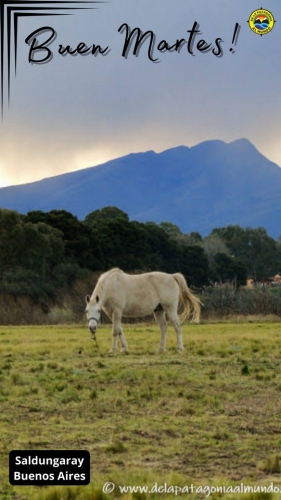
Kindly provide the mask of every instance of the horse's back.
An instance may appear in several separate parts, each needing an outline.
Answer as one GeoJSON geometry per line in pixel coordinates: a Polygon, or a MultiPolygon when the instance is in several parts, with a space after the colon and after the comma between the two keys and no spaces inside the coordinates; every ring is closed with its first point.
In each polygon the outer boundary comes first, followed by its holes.
{"type": "Polygon", "coordinates": [[[123,310],[123,314],[130,316],[139,315],[141,316],[151,314],[160,305],[164,308],[173,307],[177,307],[179,295],[178,285],[172,275],[158,271],[134,275],[130,275],[123,272],[116,271],[108,276],[108,298],[110,303],[115,305],[123,310]]]}
{"type": "Polygon", "coordinates": [[[116,308],[123,311],[123,315],[132,316],[138,315],[142,316],[150,314],[160,306],[167,310],[177,308],[179,299],[179,287],[173,275],[158,271],[133,275],[128,274],[119,269],[115,268],[102,275],[96,288],[97,289],[101,286],[103,290],[104,300],[104,306],[108,309],[112,309],[116,308]]]}
{"type": "Polygon", "coordinates": [[[154,307],[160,305],[165,308],[167,306],[172,304],[176,306],[178,304],[179,290],[177,283],[171,274],[155,271],[156,272],[145,273],[138,275],[128,275],[128,286],[129,294],[133,296],[137,295],[138,299],[141,300],[145,298],[146,302],[150,300],[154,307]]]}

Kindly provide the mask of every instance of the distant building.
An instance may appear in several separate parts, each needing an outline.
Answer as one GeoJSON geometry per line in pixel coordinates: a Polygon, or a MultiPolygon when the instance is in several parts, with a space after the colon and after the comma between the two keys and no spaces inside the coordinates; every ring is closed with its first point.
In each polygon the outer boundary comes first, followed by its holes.
{"type": "Polygon", "coordinates": [[[281,286],[281,276],[280,274],[276,274],[273,278],[270,278],[272,285],[273,286],[281,286]]]}
{"type": "Polygon", "coordinates": [[[269,287],[281,286],[281,276],[279,273],[275,275],[275,276],[267,278],[267,279],[256,282],[254,280],[252,277],[248,277],[247,282],[246,288],[250,288],[266,286],[269,287]]]}
{"type": "Polygon", "coordinates": [[[254,286],[254,282],[253,278],[247,278],[247,283],[246,287],[249,288],[253,288],[254,286]]]}

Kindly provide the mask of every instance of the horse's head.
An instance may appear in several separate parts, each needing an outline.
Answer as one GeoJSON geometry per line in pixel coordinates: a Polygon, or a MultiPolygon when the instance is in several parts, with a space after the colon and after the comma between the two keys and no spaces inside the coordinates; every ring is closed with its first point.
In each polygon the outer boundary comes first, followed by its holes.
{"type": "Polygon", "coordinates": [[[95,334],[96,332],[99,319],[100,319],[101,311],[99,300],[99,296],[97,295],[96,297],[92,298],[88,295],[86,297],[86,315],[88,322],[89,329],[92,334],[92,337],[95,338],[95,334]]]}

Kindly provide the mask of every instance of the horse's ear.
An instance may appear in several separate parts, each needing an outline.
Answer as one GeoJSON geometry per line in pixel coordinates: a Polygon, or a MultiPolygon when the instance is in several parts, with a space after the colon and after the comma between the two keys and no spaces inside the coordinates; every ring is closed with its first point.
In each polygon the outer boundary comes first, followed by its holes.
{"type": "Polygon", "coordinates": [[[90,302],[90,296],[88,295],[86,295],[85,299],[87,304],[88,303],[90,302]]]}
{"type": "Polygon", "coordinates": [[[97,304],[99,301],[99,296],[97,294],[96,299],[97,304]]]}

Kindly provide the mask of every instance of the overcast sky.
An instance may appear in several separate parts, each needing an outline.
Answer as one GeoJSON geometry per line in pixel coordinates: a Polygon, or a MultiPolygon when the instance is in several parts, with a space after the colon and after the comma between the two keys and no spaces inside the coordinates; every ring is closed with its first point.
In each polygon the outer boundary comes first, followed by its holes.
{"type": "MultiPolygon", "coordinates": [[[[6,87],[4,103],[4,118],[0,126],[0,186],[19,184],[58,174],[92,166],[129,153],[150,150],[160,151],[179,145],[191,146],[206,140],[219,139],[229,142],[245,136],[268,158],[281,165],[281,97],[280,93],[281,59],[280,55],[281,35],[281,0],[267,0],[263,7],[271,11],[277,21],[271,33],[261,37],[250,30],[247,21],[252,11],[261,8],[260,2],[249,0],[153,0],[112,0],[96,6],[96,10],[77,11],[73,16],[20,17],[19,22],[17,78],[12,72],[10,109],[6,104],[6,87]],[[151,62],[147,56],[148,42],[144,43],[137,58],[130,51],[127,59],[121,57],[126,33],[120,34],[117,29],[125,22],[132,28],[139,27],[144,31],[153,30],[157,39],[153,56],[160,58],[158,63],[151,62]],[[45,65],[28,63],[29,47],[24,41],[33,31],[44,26],[51,26],[57,33],[57,38],[50,46],[54,58],[45,65]],[[188,33],[196,20],[200,25],[201,34],[197,35],[193,56],[189,54],[185,43],[180,52],[157,52],[157,44],[165,38],[172,46],[178,39],[190,37],[188,33]],[[79,42],[111,47],[107,55],[62,56],[57,53],[60,44],[75,48],[79,42]],[[200,53],[195,47],[201,38],[214,46],[217,38],[222,38],[223,57],[216,57],[212,52],[200,53]],[[236,46],[231,45],[236,21],[241,27],[236,46]]],[[[47,35],[42,35],[38,40],[45,41],[47,35]]]]}

